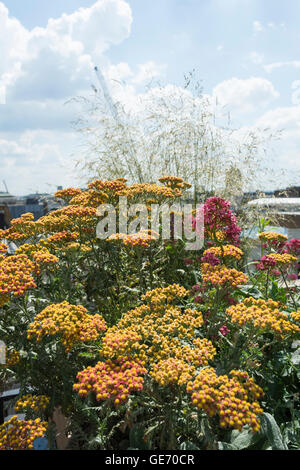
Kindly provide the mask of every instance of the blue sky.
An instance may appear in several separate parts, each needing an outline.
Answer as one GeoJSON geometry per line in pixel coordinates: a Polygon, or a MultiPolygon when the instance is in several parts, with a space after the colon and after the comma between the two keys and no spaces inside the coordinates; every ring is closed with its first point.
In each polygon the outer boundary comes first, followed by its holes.
{"type": "Polygon", "coordinates": [[[0,24],[4,25],[0,31],[0,54],[5,58],[0,65],[0,89],[4,84],[6,92],[6,104],[0,105],[0,145],[1,179],[5,178],[11,192],[21,194],[33,191],[53,191],[56,185],[68,185],[72,183],[72,174],[65,169],[64,165],[76,151],[78,143],[70,124],[76,110],[63,105],[66,100],[87,90],[95,79],[92,66],[97,63],[106,71],[108,80],[114,69],[119,79],[130,82],[136,93],[141,93],[152,76],[163,84],[183,85],[183,74],[195,69],[207,95],[215,96],[230,112],[235,126],[254,126],[269,127],[276,131],[284,129],[282,140],[276,148],[276,167],[285,167],[293,175],[299,174],[300,160],[298,153],[300,142],[300,57],[300,4],[298,0],[167,0],[54,0],[0,0],[0,24]]]}

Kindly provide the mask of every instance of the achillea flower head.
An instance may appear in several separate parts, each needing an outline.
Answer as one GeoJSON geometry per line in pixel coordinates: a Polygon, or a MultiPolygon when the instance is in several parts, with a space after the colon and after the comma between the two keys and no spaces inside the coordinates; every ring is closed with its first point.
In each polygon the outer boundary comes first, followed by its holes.
{"type": "Polygon", "coordinates": [[[49,404],[50,402],[50,398],[44,395],[38,395],[36,396],[31,394],[27,394],[18,399],[14,407],[16,412],[18,412],[24,410],[29,409],[33,411],[37,414],[45,410],[49,404]]]}
{"type": "Polygon", "coordinates": [[[27,290],[37,287],[32,276],[35,270],[35,266],[26,255],[22,254],[6,257],[0,264],[0,295],[5,296],[12,294],[17,297],[23,295],[27,290]]]}
{"type": "Polygon", "coordinates": [[[97,401],[104,401],[109,399],[113,399],[115,406],[118,406],[126,401],[131,392],[142,390],[144,380],[142,376],[146,374],[146,370],[139,362],[133,361],[129,358],[124,357],[119,361],[114,361],[98,362],[96,366],[87,368],[77,374],[78,383],[73,385],[73,389],[82,397],[88,396],[91,392],[95,394],[97,401]]]}
{"type": "Polygon", "coordinates": [[[194,381],[189,382],[187,386],[187,390],[191,395],[192,402],[199,410],[203,410],[210,416],[219,416],[221,427],[227,427],[236,429],[241,431],[244,425],[250,425],[253,432],[258,432],[260,428],[259,418],[258,417],[263,411],[257,401],[264,395],[262,389],[255,384],[252,378],[245,372],[233,370],[228,375],[218,376],[214,368],[207,368],[201,370],[194,381]]]}
{"type": "Polygon", "coordinates": [[[222,265],[217,266],[213,266],[207,263],[203,263],[201,266],[202,275],[204,283],[210,283],[215,286],[219,286],[228,285],[232,287],[236,287],[240,285],[246,284],[247,280],[248,280],[248,276],[241,272],[233,268],[227,268],[226,266],[222,265]]]}
{"type": "Polygon", "coordinates": [[[33,444],[35,440],[39,437],[43,437],[48,427],[48,423],[42,422],[40,418],[38,418],[35,420],[19,420],[17,416],[14,416],[0,426],[0,450],[28,450],[33,449],[33,444]]]}
{"type": "Polygon", "coordinates": [[[192,365],[187,363],[183,360],[174,358],[169,358],[167,359],[161,360],[156,364],[153,365],[153,368],[150,372],[151,377],[161,386],[172,385],[186,385],[188,381],[192,379],[197,369],[192,365]]]}
{"type": "Polygon", "coordinates": [[[242,326],[248,324],[253,325],[263,331],[271,331],[278,335],[280,339],[288,335],[292,335],[300,332],[300,328],[289,320],[288,314],[284,313],[279,310],[280,306],[280,303],[272,300],[255,299],[251,297],[245,299],[239,304],[229,307],[226,311],[227,315],[231,318],[231,322],[236,323],[242,326]]]}
{"type": "Polygon", "coordinates": [[[72,188],[68,188],[61,190],[60,190],[55,193],[55,197],[58,199],[61,199],[65,201],[65,202],[69,202],[70,200],[76,196],[81,194],[82,191],[80,189],[70,187],[72,188]]]}
{"type": "Polygon", "coordinates": [[[6,254],[8,249],[8,246],[6,244],[2,243],[0,243],[0,254],[6,254]]]}
{"type": "Polygon", "coordinates": [[[279,242],[285,241],[288,240],[288,237],[280,233],[274,232],[261,232],[258,236],[258,237],[261,241],[270,242],[274,241],[279,242]]]}
{"type": "Polygon", "coordinates": [[[59,304],[54,304],[47,307],[35,317],[34,321],[29,326],[27,335],[29,340],[35,337],[38,343],[45,336],[59,334],[66,351],[69,352],[75,344],[79,342],[94,341],[98,338],[101,332],[105,331],[106,327],[104,319],[99,314],[89,315],[86,309],[82,306],[71,305],[66,301],[59,304]]]}

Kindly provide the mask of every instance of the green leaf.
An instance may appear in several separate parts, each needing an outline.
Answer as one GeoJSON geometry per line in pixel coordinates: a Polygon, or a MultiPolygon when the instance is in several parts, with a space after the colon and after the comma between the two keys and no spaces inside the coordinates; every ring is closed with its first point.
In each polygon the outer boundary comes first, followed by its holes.
{"type": "Polygon", "coordinates": [[[287,448],[284,442],[280,429],[275,420],[273,416],[268,413],[263,413],[261,417],[261,420],[262,432],[264,432],[271,446],[272,450],[287,450],[287,448]]]}
{"type": "Polygon", "coordinates": [[[234,445],[223,442],[220,442],[219,440],[218,445],[218,450],[238,450],[234,445]]]}
{"type": "Polygon", "coordinates": [[[249,447],[254,444],[254,443],[257,439],[256,435],[255,435],[248,429],[246,429],[240,432],[238,431],[233,431],[231,435],[231,443],[235,448],[239,450],[248,448],[249,447]]]}
{"type": "Polygon", "coordinates": [[[143,424],[139,423],[132,427],[129,433],[130,447],[130,448],[134,448],[140,450],[150,450],[151,448],[151,440],[145,440],[145,429],[143,424]]]}

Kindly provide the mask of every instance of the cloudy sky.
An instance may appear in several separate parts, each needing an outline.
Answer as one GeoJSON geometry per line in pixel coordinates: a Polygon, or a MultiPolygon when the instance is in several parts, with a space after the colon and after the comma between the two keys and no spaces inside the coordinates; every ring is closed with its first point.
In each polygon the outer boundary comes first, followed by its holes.
{"type": "Polygon", "coordinates": [[[98,64],[108,80],[113,78],[126,85],[132,94],[142,94],[152,78],[163,84],[183,85],[183,75],[194,69],[201,80],[205,93],[214,97],[229,112],[234,126],[257,126],[277,131],[282,130],[281,141],[274,147],[275,167],[285,167],[291,176],[290,182],[296,184],[295,175],[300,174],[300,0],[182,0],[0,0],[0,192],[5,179],[10,192],[19,195],[39,191],[53,192],[58,184],[65,186],[77,184],[71,171],[73,160],[79,151],[79,139],[71,124],[79,111],[77,104],[65,104],[72,97],[84,95],[96,81],[93,67],[98,64]]]}

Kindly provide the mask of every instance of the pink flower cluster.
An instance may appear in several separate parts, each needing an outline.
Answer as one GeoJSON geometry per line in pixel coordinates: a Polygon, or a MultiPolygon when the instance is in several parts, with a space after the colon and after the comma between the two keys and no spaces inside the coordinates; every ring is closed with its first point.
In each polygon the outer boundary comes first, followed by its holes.
{"type": "Polygon", "coordinates": [[[293,255],[299,257],[300,255],[300,239],[298,239],[294,238],[285,243],[285,252],[293,255]]]}
{"type": "MultiPolygon", "coordinates": [[[[237,224],[237,220],[233,212],[230,208],[230,202],[226,201],[219,197],[212,197],[207,200],[204,204],[204,214],[205,236],[207,238],[211,238],[211,234],[214,232],[221,231],[225,236],[227,242],[238,246],[241,232],[241,228],[237,224]]],[[[195,228],[198,220],[197,215],[193,221],[193,226],[195,230],[195,228]]]]}
{"type": "Polygon", "coordinates": [[[211,266],[215,266],[220,264],[220,262],[219,258],[212,253],[207,252],[201,259],[202,264],[203,263],[207,263],[211,265],[211,266]]]}
{"type": "Polygon", "coordinates": [[[276,261],[275,259],[270,258],[267,256],[263,256],[260,260],[256,265],[256,268],[261,271],[268,270],[275,266],[277,262],[276,261]]]}

